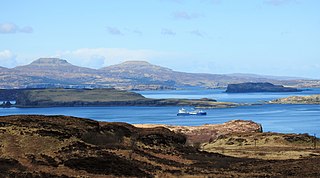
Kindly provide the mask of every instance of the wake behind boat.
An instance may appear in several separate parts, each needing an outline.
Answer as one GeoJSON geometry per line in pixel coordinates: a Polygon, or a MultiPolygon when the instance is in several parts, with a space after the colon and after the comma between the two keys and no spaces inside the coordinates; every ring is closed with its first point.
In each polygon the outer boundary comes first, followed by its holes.
{"type": "Polygon", "coordinates": [[[177,114],[177,116],[181,116],[196,115],[207,115],[207,114],[206,112],[202,110],[198,110],[188,111],[186,109],[182,108],[181,110],[180,108],[177,114]]]}

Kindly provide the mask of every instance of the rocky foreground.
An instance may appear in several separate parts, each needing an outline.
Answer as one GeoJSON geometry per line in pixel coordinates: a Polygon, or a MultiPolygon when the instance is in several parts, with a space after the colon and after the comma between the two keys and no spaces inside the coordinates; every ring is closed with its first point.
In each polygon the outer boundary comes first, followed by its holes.
{"type": "MultiPolygon", "coordinates": [[[[188,132],[186,127],[172,131],[164,127],[138,128],[126,123],[115,123],[99,122],[87,119],[63,116],[19,115],[21,116],[6,116],[0,117],[0,177],[94,177],[170,177],[177,177],[181,176],[198,177],[208,176],[217,177],[320,177],[320,159],[315,156],[304,157],[294,160],[266,160],[251,158],[240,158],[202,151],[197,148],[186,144],[187,140],[191,141],[196,139],[189,139],[193,134],[186,135],[190,131],[197,136],[199,130],[215,126],[191,127],[188,132]]],[[[216,140],[227,139],[228,133],[233,134],[240,131],[240,134],[261,134],[260,125],[245,121],[233,121],[223,125],[217,138],[209,140],[212,145],[216,140]],[[246,123],[254,127],[247,127],[249,132],[242,132],[242,128],[246,123]]],[[[294,141],[294,134],[289,140],[294,141]]],[[[213,153],[219,149],[211,149],[213,153]]]]}
{"type": "Polygon", "coordinates": [[[269,103],[276,104],[320,104],[320,95],[312,95],[310,96],[294,96],[283,98],[277,99],[269,102],[269,103]]]}

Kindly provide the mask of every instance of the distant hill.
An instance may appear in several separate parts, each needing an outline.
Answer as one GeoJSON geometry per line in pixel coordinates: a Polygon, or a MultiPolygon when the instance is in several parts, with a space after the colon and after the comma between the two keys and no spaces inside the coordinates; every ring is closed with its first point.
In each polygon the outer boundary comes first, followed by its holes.
{"type": "Polygon", "coordinates": [[[307,80],[303,79],[289,80],[283,80],[283,77],[276,77],[242,74],[229,74],[225,75],[219,74],[192,73],[180,72],[160,66],[154,65],[144,61],[129,61],[119,64],[106,67],[99,69],[94,69],[76,66],[69,63],[65,60],[57,58],[40,58],[27,65],[15,67],[14,69],[0,68],[0,88],[43,88],[66,87],[82,88],[87,87],[92,88],[111,87],[129,90],[134,89],[138,90],[153,89],[173,89],[178,87],[193,86],[197,86],[210,88],[225,87],[229,84],[235,83],[252,82],[267,82],[284,85],[304,87],[315,87],[320,86],[320,80],[307,80]]]}
{"type": "Polygon", "coordinates": [[[47,83],[74,84],[84,83],[91,80],[95,77],[97,72],[93,69],[81,67],[76,66],[69,63],[65,60],[56,58],[41,58],[34,61],[30,64],[28,65],[15,67],[14,70],[18,73],[25,76],[31,76],[36,77],[47,78],[42,82],[47,83]],[[50,81],[50,80],[54,80],[55,81],[50,81]]]}
{"type": "Polygon", "coordinates": [[[213,74],[191,73],[182,72],[174,71],[171,69],[151,64],[147,62],[143,61],[128,61],[123,63],[115,65],[110,66],[100,69],[109,75],[115,78],[127,79],[129,82],[138,83],[159,83],[172,85],[179,86],[193,86],[218,87],[225,86],[229,83],[239,82],[244,80],[255,81],[263,81],[269,79],[255,78],[242,77],[223,75],[213,74]]]}
{"type": "MultiPolygon", "coordinates": [[[[21,66],[16,67],[11,69],[6,69],[0,70],[0,88],[28,88],[26,87],[35,88],[45,88],[68,87],[80,87],[80,88],[93,86],[94,87],[99,83],[99,79],[101,79],[103,84],[107,81],[112,81],[112,82],[116,81],[105,76],[101,75],[99,70],[76,66],[69,63],[65,60],[57,58],[40,58],[27,65],[21,66]]],[[[100,86],[103,87],[103,85],[100,86]]]]}
{"type": "Polygon", "coordinates": [[[123,77],[140,78],[144,78],[142,77],[148,78],[152,78],[156,80],[158,79],[161,80],[170,80],[172,75],[174,71],[168,68],[163,67],[155,65],[153,65],[145,61],[126,61],[126,62],[119,64],[106,67],[99,69],[106,72],[117,77],[123,77]]]}
{"type": "Polygon", "coordinates": [[[106,76],[117,79],[118,85],[127,86],[138,86],[143,87],[147,85],[152,85],[155,87],[159,87],[163,86],[167,88],[172,88],[176,85],[176,81],[172,79],[173,73],[175,73],[171,69],[151,64],[147,62],[143,61],[126,61],[126,62],[119,64],[106,67],[100,69],[101,72],[106,76]]]}

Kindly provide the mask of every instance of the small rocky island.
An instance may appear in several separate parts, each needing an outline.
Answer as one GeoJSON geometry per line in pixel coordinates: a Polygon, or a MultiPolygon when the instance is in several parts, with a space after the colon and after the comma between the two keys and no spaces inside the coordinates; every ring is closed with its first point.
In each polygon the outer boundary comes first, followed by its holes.
{"type": "Polygon", "coordinates": [[[230,84],[228,86],[226,92],[229,93],[241,93],[260,92],[297,92],[302,91],[297,89],[298,88],[285,87],[282,85],[275,85],[271,83],[265,82],[261,82],[257,83],[247,82],[248,83],[230,84]]]}

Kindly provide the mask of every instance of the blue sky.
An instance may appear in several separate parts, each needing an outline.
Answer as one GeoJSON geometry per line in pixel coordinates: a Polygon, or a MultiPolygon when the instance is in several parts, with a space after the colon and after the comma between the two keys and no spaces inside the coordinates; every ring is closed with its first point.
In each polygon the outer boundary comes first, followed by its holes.
{"type": "Polygon", "coordinates": [[[98,68],[122,62],[128,60],[144,60],[176,70],[190,72],[223,73],[249,73],[320,78],[320,1],[316,0],[190,0],[84,0],[54,0],[49,1],[29,0],[25,1],[11,0],[1,0],[0,5],[0,66],[10,67],[27,64],[40,57],[58,57],[66,59],[73,64],[87,67],[98,68]]]}

